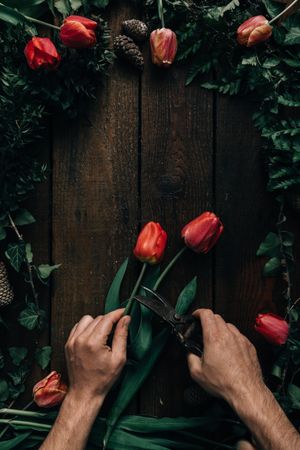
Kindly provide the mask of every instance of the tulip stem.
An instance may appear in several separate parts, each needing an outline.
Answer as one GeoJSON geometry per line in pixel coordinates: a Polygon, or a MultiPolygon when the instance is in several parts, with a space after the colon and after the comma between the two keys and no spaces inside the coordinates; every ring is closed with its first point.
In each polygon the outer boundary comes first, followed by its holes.
{"type": "Polygon", "coordinates": [[[161,274],[157,280],[153,288],[153,290],[157,290],[159,286],[164,279],[165,277],[173,267],[177,261],[181,256],[187,249],[187,247],[183,247],[174,257],[167,266],[161,274]]]}
{"type": "Polygon", "coordinates": [[[161,21],[162,28],[166,27],[165,26],[164,15],[163,3],[162,0],[158,0],[158,14],[161,21]]]}
{"type": "Polygon", "coordinates": [[[131,311],[134,299],[134,297],[137,293],[138,291],[143,278],[146,270],[147,268],[147,263],[143,263],[143,265],[138,278],[133,289],[131,294],[124,312],[123,315],[127,315],[130,314],[130,310],[131,311]]]}
{"type": "Polygon", "coordinates": [[[279,19],[295,5],[299,2],[299,0],[295,0],[289,5],[275,17],[271,20],[269,21],[269,25],[273,25],[271,24],[273,23],[279,19]]]}
{"type": "Polygon", "coordinates": [[[34,427],[38,427],[42,430],[50,430],[52,427],[52,425],[48,424],[44,424],[35,422],[18,420],[8,419],[0,419],[0,424],[16,425],[27,426],[30,428],[34,427]]]}
{"type": "Polygon", "coordinates": [[[29,16],[24,15],[25,19],[33,23],[35,23],[41,25],[46,26],[48,27],[56,30],[60,30],[60,27],[54,25],[37,19],[33,18],[29,16]]]}

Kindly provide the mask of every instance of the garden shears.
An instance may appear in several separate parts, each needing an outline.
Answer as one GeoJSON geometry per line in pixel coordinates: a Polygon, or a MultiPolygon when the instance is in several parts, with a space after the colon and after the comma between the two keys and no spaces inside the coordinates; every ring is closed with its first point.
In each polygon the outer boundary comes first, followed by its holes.
{"type": "Polygon", "coordinates": [[[198,356],[202,356],[203,350],[203,341],[201,327],[199,322],[193,315],[182,315],[177,313],[167,300],[155,291],[146,287],[142,286],[142,288],[148,295],[145,296],[137,295],[133,298],[138,302],[152,311],[171,327],[173,333],[186,350],[198,356]]]}

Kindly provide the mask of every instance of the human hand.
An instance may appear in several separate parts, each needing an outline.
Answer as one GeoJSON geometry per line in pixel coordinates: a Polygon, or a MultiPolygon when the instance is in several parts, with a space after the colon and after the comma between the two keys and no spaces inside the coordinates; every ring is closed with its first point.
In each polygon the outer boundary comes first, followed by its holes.
{"type": "Polygon", "coordinates": [[[126,349],[127,343],[128,327],[130,320],[129,316],[121,317],[125,309],[119,309],[103,316],[99,316],[94,319],[86,314],[73,328],[65,345],[65,349],[70,385],[69,393],[74,393],[81,398],[98,398],[103,401],[106,395],[120,374],[126,362],[126,349]],[[107,344],[108,337],[112,331],[114,324],[117,324],[115,329],[111,349],[107,344]]]}
{"type": "Polygon", "coordinates": [[[234,325],[225,322],[222,317],[207,309],[199,309],[192,314],[201,321],[203,335],[204,349],[203,356],[200,358],[193,354],[188,354],[188,361],[191,377],[207,391],[213,395],[222,397],[230,403],[233,404],[236,398],[242,396],[249,391],[254,393],[264,385],[262,375],[255,348],[246,337],[242,335],[234,325]]]}

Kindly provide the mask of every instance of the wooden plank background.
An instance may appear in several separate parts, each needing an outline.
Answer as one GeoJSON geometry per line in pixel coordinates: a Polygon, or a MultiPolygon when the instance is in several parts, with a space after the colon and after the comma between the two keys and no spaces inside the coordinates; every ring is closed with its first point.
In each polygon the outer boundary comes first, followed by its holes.
{"type": "MultiPolygon", "coordinates": [[[[261,344],[252,331],[255,316],[263,307],[272,308],[273,281],[262,279],[261,274],[264,261],[255,256],[257,247],[274,222],[271,196],[266,193],[265,179],[260,152],[260,140],[251,120],[253,107],[245,100],[222,97],[199,88],[196,83],[185,88],[185,70],[175,67],[167,71],[159,70],[151,64],[147,48],[144,49],[145,70],[142,76],[117,61],[103,87],[99,89],[97,100],[87,108],[87,119],[73,122],[52,121],[50,145],[44,149],[51,168],[51,178],[39,190],[33,209],[39,224],[31,229],[31,238],[39,252],[37,256],[63,265],[54,276],[44,299],[50,313],[49,332],[42,339],[53,346],[52,368],[66,374],[63,347],[72,326],[83,314],[99,315],[103,310],[103,300],[113,276],[120,264],[131,253],[140,226],[150,220],[158,221],[169,233],[167,257],[173,255],[181,246],[180,229],[188,221],[205,210],[213,210],[224,220],[225,232],[216,249],[207,256],[196,256],[190,252],[173,271],[173,278],[164,285],[163,292],[172,300],[195,273],[199,278],[199,290],[195,307],[210,307],[235,324],[252,339],[261,344]]],[[[189,409],[184,401],[184,388],[190,384],[184,355],[172,341],[131,408],[133,412],[162,416],[188,415],[189,409]]],[[[140,16],[137,8],[120,1],[115,2],[109,14],[109,22],[114,35],[119,33],[122,19],[140,16]]],[[[132,258],[129,279],[125,284],[124,291],[129,290],[138,272],[138,265],[132,258]]],[[[32,382],[41,374],[35,373],[32,382]]]]}

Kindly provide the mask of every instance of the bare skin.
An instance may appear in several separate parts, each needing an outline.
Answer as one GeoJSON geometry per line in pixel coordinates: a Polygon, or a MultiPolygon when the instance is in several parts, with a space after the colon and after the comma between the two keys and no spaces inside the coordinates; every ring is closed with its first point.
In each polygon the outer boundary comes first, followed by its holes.
{"type": "Polygon", "coordinates": [[[126,362],[126,352],[128,329],[130,319],[129,315],[122,318],[123,308],[108,314],[94,319],[90,316],[85,316],[73,327],[65,347],[70,386],[69,391],[61,407],[56,421],[50,433],[40,448],[42,450],[81,450],[85,448],[89,433],[97,415],[101,408],[105,398],[111,387],[119,376],[126,362]],[[111,348],[107,346],[107,340],[115,324],[117,324],[115,330],[111,348]]]}
{"type": "MultiPolygon", "coordinates": [[[[262,374],[254,346],[239,331],[234,325],[225,322],[221,317],[210,310],[201,309],[194,312],[194,316],[198,318],[201,322],[203,332],[204,350],[202,358],[189,354],[188,361],[191,377],[208,392],[216,396],[224,398],[236,412],[252,433],[254,439],[260,449],[267,450],[300,450],[300,436],[296,430],[289,421],[272,394],[263,382],[262,374]]],[[[252,450],[256,447],[244,441],[239,444],[239,450],[252,450]]]]}

